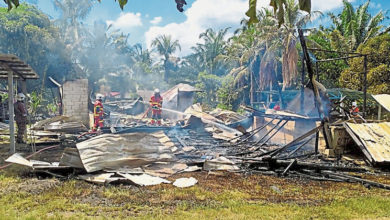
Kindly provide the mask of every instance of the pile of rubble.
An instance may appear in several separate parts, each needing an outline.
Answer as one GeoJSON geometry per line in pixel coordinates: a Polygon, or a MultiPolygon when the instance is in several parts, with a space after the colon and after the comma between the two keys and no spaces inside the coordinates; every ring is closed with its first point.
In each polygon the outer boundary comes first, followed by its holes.
{"type": "MultiPolygon", "coordinates": [[[[137,122],[132,126],[113,129],[108,129],[106,134],[92,134],[96,137],[85,135],[79,135],[79,140],[74,147],[68,147],[64,149],[60,161],[50,163],[42,161],[29,160],[18,154],[12,155],[6,162],[23,165],[32,168],[35,173],[46,173],[61,178],[65,178],[76,175],[77,178],[96,183],[123,183],[127,182],[138,185],[153,185],[171,182],[166,179],[174,174],[184,172],[192,172],[200,170],[208,170],[229,169],[233,163],[225,158],[223,160],[219,157],[218,150],[215,146],[223,144],[228,137],[243,134],[236,130],[227,126],[217,119],[205,112],[197,116],[191,115],[183,122],[183,126],[159,127],[153,127],[137,122]],[[213,137],[213,133],[211,131],[222,134],[219,139],[213,137]],[[231,163],[228,167],[226,162],[231,163]]],[[[78,124],[66,117],[61,116],[36,123],[31,129],[36,132],[53,132],[68,133],[71,126],[75,134],[86,131],[82,126],[73,126],[78,124]]],[[[173,184],[179,187],[191,186],[197,182],[194,178],[176,180],[173,184]]],[[[218,148],[224,150],[223,146],[218,148]]]]}
{"type": "MultiPolygon", "coordinates": [[[[76,145],[65,148],[59,161],[50,163],[42,161],[29,160],[18,154],[12,155],[6,162],[27,166],[37,173],[45,173],[61,178],[68,178],[72,177],[99,184],[128,183],[143,186],[172,183],[168,178],[178,173],[201,171],[213,172],[217,170],[246,173],[256,173],[294,178],[302,178],[323,181],[361,182],[368,187],[378,187],[390,190],[390,186],[366,180],[350,173],[375,173],[380,172],[370,166],[366,166],[364,162],[356,163],[357,159],[345,159],[349,157],[331,159],[327,158],[318,152],[318,143],[325,140],[318,135],[323,128],[322,123],[283,144],[270,141],[294,120],[308,120],[307,116],[282,111],[262,112],[260,116],[269,118],[261,127],[253,127],[253,116],[261,113],[252,111],[246,115],[240,115],[234,112],[218,110],[208,113],[204,112],[199,105],[193,105],[183,113],[183,118],[172,126],[152,127],[139,120],[126,118],[132,122],[127,126],[114,126],[103,130],[103,134],[97,134],[79,135],[76,145]]],[[[68,118],[58,117],[37,123],[32,129],[37,132],[59,132],[66,133],[72,131],[82,132],[86,129],[68,118]]],[[[176,179],[172,184],[178,187],[188,187],[197,183],[196,179],[192,178],[176,179]]],[[[360,136],[361,145],[368,144],[369,138],[360,136]]],[[[350,128],[351,132],[360,129],[350,128]]],[[[382,135],[375,131],[377,136],[382,135]]]]}

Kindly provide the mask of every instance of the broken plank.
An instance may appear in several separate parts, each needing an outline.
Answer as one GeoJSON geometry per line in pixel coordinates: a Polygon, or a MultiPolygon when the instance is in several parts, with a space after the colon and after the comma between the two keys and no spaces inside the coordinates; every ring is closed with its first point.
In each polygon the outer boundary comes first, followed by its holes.
{"type": "Polygon", "coordinates": [[[294,161],[293,159],[289,165],[288,165],[284,171],[283,170],[282,176],[285,176],[290,169],[297,163],[297,161],[295,158],[294,161]]]}
{"type": "MultiPolygon", "coordinates": [[[[366,172],[368,171],[364,168],[358,167],[352,167],[334,166],[326,164],[316,163],[309,162],[297,161],[296,165],[293,167],[296,167],[296,169],[308,169],[327,170],[331,170],[347,172],[366,172]]],[[[287,166],[293,161],[289,160],[276,160],[275,163],[276,165],[283,166],[287,166]]]]}

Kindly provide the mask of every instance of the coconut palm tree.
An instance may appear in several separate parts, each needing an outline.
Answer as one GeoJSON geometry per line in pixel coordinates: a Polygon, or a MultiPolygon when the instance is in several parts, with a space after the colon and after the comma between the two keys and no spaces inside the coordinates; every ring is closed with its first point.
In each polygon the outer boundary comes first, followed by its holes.
{"type": "Polygon", "coordinates": [[[380,24],[385,20],[386,16],[385,17],[386,12],[380,11],[375,15],[371,15],[368,10],[369,8],[370,0],[355,9],[351,3],[346,0],[343,1],[344,8],[340,14],[336,15],[332,13],[328,13],[332,21],[333,25],[330,30],[333,32],[332,34],[335,40],[344,41],[348,48],[343,48],[349,51],[353,51],[357,49],[360,44],[365,43],[370,39],[381,34],[389,31],[390,29],[385,29],[385,26],[380,24]]]}
{"type": "Polygon", "coordinates": [[[146,74],[151,74],[153,71],[153,61],[151,57],[151,53],[148,49],[144,49],[141,44],[135,44],[132,48],[132,54],[131,56],[134,64],[132,68],[135,74],[135,78],[137,79],[141,79],[146,74]]]}
{"type": "Polygon", "coordinates": [[[321,12],[313,12],[310,14],[300,11],[297,2],[293,0],[286,0],[284,11],[284,22],[280,27],[278,26],[279,20],[272,10],[264,9],[259,11],[257,19],[260,21],[253,25],[248,25],[248,21],[242,21],[242,27],[237,31],[235,36],[231,38],[227,54],[224,58],[236,62],[237,66],[229,73],[234,79],[233,83],[238,89],[247,86],[251,77],[254,79],[251,88],[255,87],[260,90],[275,89],[279,91],[294,86],[297,78],[297,64],[298,60],[297,41],[297,28],[301,28],[311,21],[314,15],[321,15],[321,12]],[[283,82],[283,88],[279,88],[279,82],[283,82]]]}
{"type": "Polygon", "coordinates": [[[297,79],[298,71],[297,72],[298,55],[298,51],[296,45],[298,41],[297,34],[297,29],[305,27],[312,19],[322,15],[322,13],[318,11],[311,11],[311,13],[301,12],[300,7],[295,0],[286,0],[284,20],[284,23],[281,27],[281,34],[283,41],[282,67],[283,81],[283,90],[294,85],[297,79]]]}
{"type": "Polygon", "coordinates": [[[170,56],[178,50],[182,50],[178,40],[173,40],[171,35],[160,35],[152,41],[152,45],[151,43],[152,48],[156,49],[158,53],[162,56],[163,56],[164,70],[165,70],[164,77],[164,81],[168,82],[169,76],[169,60],[170,56]]]}
{"type": "MultiPolygon", "coordinates": [[[[321,12],[315,11],[308,13],[301,11],[298,3],[294,0],[286,0],[284,10],[284,23],[278,28],[277,26],[278,20],[273,12],[265,9],[259,13],[258,20],[260,21],[254,26],[255,30],[252,31],[254,35],[250,37],[257,46],[253,47],[249,50],[251,55],[245,57],[252,57],[256,54],[262,56],[260,66],[264,67],[267,66],[267,68],[259,68],[260,74],[260,88],[263,89],[271,84],[276,84],[276,81],[271,82],[268,80],[276,80],[276,70],[278,63],[280,60],[282,69],[283,90],[290,87],[294,86],[296,81],[298,72],[297,71],[298,53],[296,43],[297,45],[297,29],[302,28],[317,16],[321,15],[321,12]],[[272,59],[278,61],[278,62],[274,62],[275,68],[269,67],[269,64],[261,64],[263,62],[268,62],[272,59]],[[267,74],[275,75],[273,77],[267,76],[267,74]],[[275,71],[274,73],[269,72],[270,70],[275,71]],[[255,47],[257,51],[252,51],[255,47]]],[[[252,59],[253,62],[256,59],[252,59]]]]}
{"type": "Polygon", "coordinates": [[[92,8],[92,1],[88,0],[54,0],[54,8],[60,12],[60,17],[54,22],[61,30],[61,37],[65,43],[68,50],[69,50],[75,63],[78,58],[77,54],[80,54],[80,50],[83,46],[84,41],[90,37],[90,34],[87,29],[82,23],[82,20],[86,18],[92,8]]]}
{"type": "MultiPolygon", "coordinates": [[[[259,75],[260,87],[264,88],[270,83],[260,78],[265,77],[269,78],[268,76],[275,74],[274,72],[260,72],[260,61],[272,55],[271,53],[266,54],[266,50],[276,50],[277,43],[280,41],[278,31],[277,22],[273,17],[273,12],[267,9],[260,10],[257,15],[259,22],[255,25],[248,25],[248,21],[244,19],[241,23],[242,27],[237,30],[235,35],[229,41],[229,45],[226,50],[226,55],[219,56],[226,61],[233,62],[236,64],[237,68],[233,68],[230,74],[233,78],[233,84],[238,88],[239,88],[248,84],[249,76],[252,74],[259,75]]],[[[275,70],[276,66],[270,69],[275,70]]]]}
{"type": "Polygon", "coordinates": [[[193,51],[194,51],[196,56],[198,56],[201,62],[202,70],[212,74],[219,75],[224,74],[225,65],[217,58],[226,52],[227,43],[225,39],[227,32],[229,28],[222,29],[217,32],[210,28],[204,32],[199,35],[199,38],[203,40],[203,43],[197,43],[196,47],[192,47],[193,51]]]}
{"type": "Polygon", "coordinates": [[[87,17],[92,8],[92,2],[89,0],[54,0],[54,8],[60,12],[60,17],[55,22],[60,28],[64,30],[63,34],[63,38],[68,41],[77,42],[81,36],[83,36],[85,31],[81,22],[81,21],[87,17]]]}

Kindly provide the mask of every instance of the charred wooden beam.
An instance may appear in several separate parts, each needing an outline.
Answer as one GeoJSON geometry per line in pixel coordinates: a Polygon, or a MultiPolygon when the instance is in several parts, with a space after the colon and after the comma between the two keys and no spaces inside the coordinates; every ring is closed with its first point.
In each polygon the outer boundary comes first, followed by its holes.
{"type": "Polygon", "coordinates": [[[288,144],[276,150],[275,152],[271,153],[271,156],[274,156],[280,152],[290,147],[295,145],[297,143],[303,140],[317,132],[322,126],[321,124],[320,126],[315,128],[311,130],[299,137],[295,139],[288,144]]]}
{"type": "Polygon", "coordinates": [[[362,184],[367,185],[374,187],[380,188],[388,190],[390,190],[390,185],[388,185],[372,181],[357,177],[345,174],[337,173],[329,171],[322,171],[322,173],[326,174],[332,177],[348,179],[354,181],[358,182],[362,184]]]}
{"type": "Polygon", "coordinates": [[[319,115],[322,120],[324,128],[323,131],[324,137],[326,142],[327,148],[332,148],[331,145],[331,138],[329,130],[329,118],[325,115],[320,95],[318,87],[315,78],[311,60],[308,52],[305,39],[303,33],[302,29],[298,30],[300,42],[302,47],[303,53],[307,68],[310,81],[313,91],[314,95],[314,99],[319,115]]]}

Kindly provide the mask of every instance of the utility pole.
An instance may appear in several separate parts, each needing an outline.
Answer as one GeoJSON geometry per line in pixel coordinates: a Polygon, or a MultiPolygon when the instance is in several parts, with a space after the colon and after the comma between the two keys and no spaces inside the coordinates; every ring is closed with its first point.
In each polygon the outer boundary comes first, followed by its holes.
{"type": "Polygon", "coordinates": [[[14,117],[14,102],[13,104],[14,97],[13,78],[13,73],[12,71],[8,71],[8,97],[9,115],[9,121],[10,139],[10,153],[13,154],[15,153],[15,136],[14,117]]]}
{"type": "Polygon", "coordinates": [[[304,112],[304,98],[305,100],[304,93],[304,88],[305,84],[304,86],[305,76],[305,62],[304,55],[302,55],[302,59],[301,63],[302,61],[301,77],[301,92],[300,107],[300,111],[302,115],[304,112]]]}
{"type": "Polygon", "coordinates": [[[365,118],[367,111],[367,55],[364,55],[364,74],[363,85],[364,83],[363,88],[364,97],[363,110],[363,118],[365,118]]]}

